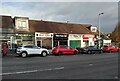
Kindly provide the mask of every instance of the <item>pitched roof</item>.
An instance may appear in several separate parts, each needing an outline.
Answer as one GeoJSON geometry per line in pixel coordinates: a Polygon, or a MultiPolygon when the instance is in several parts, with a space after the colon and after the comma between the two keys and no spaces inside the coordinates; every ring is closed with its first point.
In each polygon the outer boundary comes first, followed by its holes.
{"type": "Polygon", "coordinates": [[[13,28],[14,23],[13,22],[13,18],[12,20],[11,16],[1,16],[0,14],[0,28],[13,28]]]}
{"type": "Polygon", "coordinates": [[[86,26],[90,26],[92,25],[82,24],[76,24],[66,23],[56,22],[44,21],[40,20],[42,21],[34,20],[29,20],[29,24],[30,32],[41,32],[56,33],[65,33],[80,34],[91,34],[91,33],[86,27],[86,26]]]}

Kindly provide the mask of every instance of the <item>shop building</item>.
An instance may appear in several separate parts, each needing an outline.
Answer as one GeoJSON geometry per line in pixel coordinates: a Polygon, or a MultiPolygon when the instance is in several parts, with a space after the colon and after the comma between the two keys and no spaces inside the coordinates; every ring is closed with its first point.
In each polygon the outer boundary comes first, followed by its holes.
{"type": "Polygon", "coordinates": [[[83,44],[82,34],[91,34],[91,32],[85,27],[88,26],[92,26],[90,25],[78,24],[66,23],[58,22],[54,22],[39,20],[29,20],[30,33],[31,32],[35,32],[35,45],[37,45],[41,47],[48,47],[53,48],[59,45],[66,45],[72,47],[83,47],[83,45],[82,42],[83,44]]]}
{"type": "MultiPolygon", "coordinates": [[[[20,44],[34,44],[38,46],[43,47],[49,48],[51,49],[57,46],[58,45],[65,45],[76,48],[77,47],[83,47],[85,46],[84,43],[88,45],[90,45],[92,41],[92,45],[94,45],[93,40],[94,36],[91,35],[93,35],[91,31],[88,28],[92,26],[88,24],[77,24],[65,22],[55,22],[39,20],[32,20],[27,17],[14,17],[13,20],[10,16],[10,21],[11,25],[7,28],[5,29],[9,29],[6,31],[10,31],[11,30],[11,33],[12,34],[6,35],[10,37],[9,40],[11,43],[20,44]],[[85,37],[87,36],[88,38],[85,37]],[[12,29],[10,29],[9,28],[10,28],[12,29]],[[9,36],[10,35],[12,36],[9,36]]],[[[3,27],[8,27],[9,26],[5,26],[3,27]]],[[[8,21],[9,19],[6,19],[8,21]]],[[[4,40],[3,38],[2,40],[4,40]]],[[[6,24],[6,21],[5,22],[6,24]]]]}
{"type": "Polygon", "coordinates": [[[94,46],[95,44],[94,45],[94,40],[95,36],[91,34],[84,34],[82,35],[83,41],[82,45],[83,43],[83,47],[86,46],[94,46]]]}
{"type": "Polygon", "coordinates": [[[41,32],[42,33],[38,32],[35,32],[35,45],[39,46],[40,47],[48,48],[49,49],[53,48],[53,33],[49,33],[41,32]]]}
{"type": "Polygon", "coordinates": [[[81,45],[83,40],[82,39],[82,35],[80,34],[69,34],[69,44],[68,45],[73,48],[82,47],[81,45]]]}
{"type": "Polygon", "coordinates": [[[11,48],[12,46],[13,41],[14,43],[14,37],[13,39],[14,35],[14,25],[13,20],[11,16],[0,16],[0,23],[1,21],[0,26],[0,44],[3,45],[1,44],[6,43],[8,46],[7,47],[11,48]]]}
{"type": "Polygon", "coordinates": [[[63,33],[60,34],[59,32],[58,34],[54,34],[53,37],[53,47],[55,47],[59,45],[67,45],[68,47],[68,34],[66,33],[67,34],[63,33]]]}
{"type": "Polygon", "coordinates": [[[35,32],[30,32],[29,25],[29,18],[27,17],[14,17],[15,29],[15,43],[18,44],[34,44],[35,42],[34,38],[35,40],[35,32]]]}

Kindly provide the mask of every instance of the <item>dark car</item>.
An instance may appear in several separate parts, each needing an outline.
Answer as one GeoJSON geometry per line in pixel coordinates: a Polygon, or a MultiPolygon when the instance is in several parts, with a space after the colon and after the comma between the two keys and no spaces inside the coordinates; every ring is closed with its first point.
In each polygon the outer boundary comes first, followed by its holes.
{"type": "Polygon", "coordinates": [[[80,48],[76,48],[79,52],[83,54],[83,53],[86,54],[86,53],[89,54],[93,54],[97,53],[101,54],[102,53],[102,49],[98,48],[100,47],[92,46],[85,46],[87,47],[80,48]]]}

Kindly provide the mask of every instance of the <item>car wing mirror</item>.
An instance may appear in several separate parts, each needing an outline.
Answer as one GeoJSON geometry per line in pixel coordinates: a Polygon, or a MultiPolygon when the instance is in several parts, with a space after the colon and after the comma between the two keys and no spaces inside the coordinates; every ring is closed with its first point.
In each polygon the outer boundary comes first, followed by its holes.
{"type": "Polygon", "coordinates": [[[37,48],[40,49],[40,47],[37,48]]]}

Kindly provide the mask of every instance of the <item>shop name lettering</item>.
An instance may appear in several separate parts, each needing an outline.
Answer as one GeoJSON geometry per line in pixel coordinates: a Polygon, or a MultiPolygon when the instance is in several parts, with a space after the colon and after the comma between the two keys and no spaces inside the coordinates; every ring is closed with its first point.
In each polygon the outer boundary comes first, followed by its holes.
{"type": "Polygon", "coordinates": [[[50,37],[52,35],[48,34],[39,34],[39,36],[44,37],[50,37]]]}
{"type": "Polygon", "coordinates": [[[93,35],[83,35],[83,38],[93,38],[95,36],[93,35]]]}
{"type": "Polygon", "coordinates": [[[54,35],[57,37],[67,37],[67,35],[54,35]]]}

